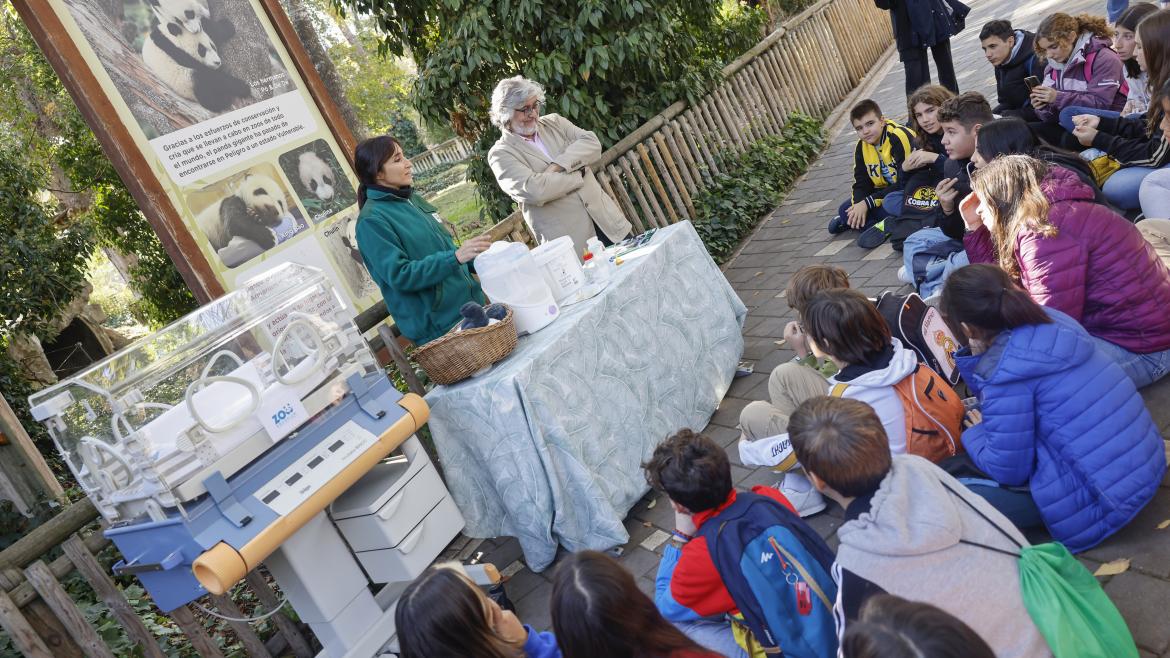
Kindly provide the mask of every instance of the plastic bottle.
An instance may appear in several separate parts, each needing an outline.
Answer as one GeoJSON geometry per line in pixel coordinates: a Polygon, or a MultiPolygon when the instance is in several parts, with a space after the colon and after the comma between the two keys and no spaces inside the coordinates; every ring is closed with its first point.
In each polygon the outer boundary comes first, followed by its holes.
{"type": "Polygon", "coordinates": [[[594,237],[586,240],[586,249],[583,256],[583,268],[588,282],[592,284],[597,283],[603,283],[609,280],[613,272],[613,264],[609,261],[601,241],[594,237]]]}

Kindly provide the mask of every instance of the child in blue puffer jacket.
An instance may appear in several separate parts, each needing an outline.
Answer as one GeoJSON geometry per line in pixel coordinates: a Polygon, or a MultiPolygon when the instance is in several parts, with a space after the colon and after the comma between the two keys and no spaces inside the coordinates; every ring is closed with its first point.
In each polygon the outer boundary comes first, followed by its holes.
{"type": "Polygon", "coordinates": [[[981,410],[971,412],[962,441],[975,465],[1002,487],[1028,487],[1018,491],[977,486],[970,487],[998,507],[1011,509],[1017,515],[1029,496],[1050,534],[1074,553],[1091,548],[1122,528],[1151,500],[1167,469],[1164,443],[1132,381],[1077,322],[1061,312],[1038,305],[997,266],[978,263],[956,270],[946,282],[940,306],[945,318],[968,339],[968,345],[955,355],[964,380],[980,400],[981,410]]]}

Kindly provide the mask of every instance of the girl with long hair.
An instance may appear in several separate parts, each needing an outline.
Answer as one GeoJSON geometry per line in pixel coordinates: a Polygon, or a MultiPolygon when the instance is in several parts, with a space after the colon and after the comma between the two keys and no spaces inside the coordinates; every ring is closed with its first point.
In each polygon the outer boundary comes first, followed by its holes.
{"type": "Polygon", "coordinates": [[[938,110],[946,100],[953,98],[956,94],[949,89],[940,85],[927,84],[919,88],[907,98],[908,124],[915,134],[914,149],[903,163],[903,169],[909,171],[931,166],[942,176],[942,166],[946,159],[945,150],[942,145],[942,127],[937,116],[938,110]]]}
{"type": "Polygon", "coordinates": [[[705,649],[663,618],[653,601],[639,589],[631,573],[605,554],[594,551],[583,551],[567,556],[557,568],[553,580],[551,607],[553,627],[562,655],[568,658],[718,658],[719,654],[705,649]]]}
{"type": "Polygon", "coordinates": [[[1063,133],[1058,123],[1060,111],[1065,107],[1078,106],[1118,111],[1124,108],[1128,87],[1124,83],[1124,69],[1121,59],[1110,46],[1113,33],[1103,18],[1084,14],[1073,16],[1063,13],[1056,13],[1044,18],[1036,31],[1035,44],[1036,54],[1047,59],[1040,85],[1032,89],[1030,99],[1037,116],[1041,121],[1033,126],[1049,141],[1058,144],[1063,133]]]}
{"type": "MultiPolygon", "coordinates": [[[[999,487],[979,479],[965,483],[1022,528],[1042,520],[1052,536],[1074,552],[1087,550],[1122,528],[1152,499],[1167,469],[1162,438],[1133,383],[1119,366],[1075,320],[1054,307],[1042,307],[999,266],[978,263],[956,270],[945,283],[939,308],[967,345],[954,356],[965,381],[981,403],[979,409],[968,413],[971,424],[962,435],[969,459],[999,487]]],[[[1121,219],[1117,226],[1131,228],[1121,219]]],[[[1040,204],[1036,198],[1024,203],[1040,204]]]]}
{"type": "Polygon", "coordinates": [[[488,236],[473,237],[457,247],[451,235],[437,220],[437,209],[412,191],[411,163],[396,140],[388,134],[364,140],[356,146],[354,161],[359,183],[359,215],[355,231],[358,248],[368,271],[381,290],[388,309],[405,337],[420,345],[439,337],[460,321],[459,308],[470,300],[482,305],[486,300],[477,280],[472,277],[470,262],[491,245],[488,236]]]}
{"type": "Polygon", "coordinates": [[[399,599],[395,613],[395,621],[402,658],[429,658],[463,656],[481,658],[559,658],[561,653],[552,634],[537,632],[519,622],[514,613],[503,610],[471,581],[456,562],[433,565],[406,587],[399,599]]]}
{"type": "Polygon", "coordinates": [[[997,263],[1021,284],[1036,302],[1062,312],[1081,323],[1105,353],[1118,363],[1139,389],[1166,375],[1170,366],[1170,273],[1135,226],[1110,209],[1094,202],[1093,190],[1070,171],[1024,155],[1001,156],[975,172],[972,193],[959,206],[966,229],[964,246],[971,263],[997,263]]]}
{"type": "Polygon", "coordinates": [[[1050,145],[1037,138],[1025,121],[1016,117],[1004,117],[983,125],[977,135],[976,152],[972,158],[975,167],[980,169],[1000,155],[1017,154],[1029,155],[1044,161],[1051,165],[1063,167],[1076,173],[1082,182],[1094,188],[1098,202],[1105,202],[1105,197],[1100,192],[1088,163],[1077,154],[1050,145]]]}
{"type": "Polygon", "coordinates": [[[1170,145],[1160,127],[1165,112],[1163,107],[1170,90],[1170,10],[1159,10],[1146,16],[1137,26],[1134,55],[1136,60],[1143,64],[1148,76],[1149,87],[1153,92],[1150,105],[1145,114],[1122,117],[1107,117],[1084,114],[1072,116],[1073,134],[1081,145],[1101,150],[1121,162],[1122,168],[1111,175],[1102,187],[1106,196],[1112,203],[1126,211],[1135,210],[1140,207],[1140,187],[1147,174],[1170,165],[1170,145]]]}

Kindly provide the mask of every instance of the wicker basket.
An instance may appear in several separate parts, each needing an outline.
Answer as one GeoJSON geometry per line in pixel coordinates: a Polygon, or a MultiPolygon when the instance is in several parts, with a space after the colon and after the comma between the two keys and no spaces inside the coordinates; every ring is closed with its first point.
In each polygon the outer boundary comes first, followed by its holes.
{"type": "Polygon", "coordinates": [[[513,311],[508,307],[505,318],[501,321],[484,327],[457,331],[453,329],[443,336],[427,343],[416,350],[413,356],[432,381],[441,385],[450,385],[466,379],[476,372],[501,360],[513,351],[517,343],[517,333],[513,320],[513,311]]]}

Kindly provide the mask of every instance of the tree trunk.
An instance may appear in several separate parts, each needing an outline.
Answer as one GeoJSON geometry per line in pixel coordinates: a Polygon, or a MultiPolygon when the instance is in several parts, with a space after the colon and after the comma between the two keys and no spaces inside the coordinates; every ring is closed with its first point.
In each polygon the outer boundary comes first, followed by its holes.
{"type": "Polygon", "coordinates": [[[359,120],[345,93],[344,86],[341,79],[323,46],[310,16],[311,8],[300,0],[280,0],[289,16],[291,22],[333,101],[338,107],[346,123],[356,139],[360,140],[368,135],[368,130],[359,120]]]}

